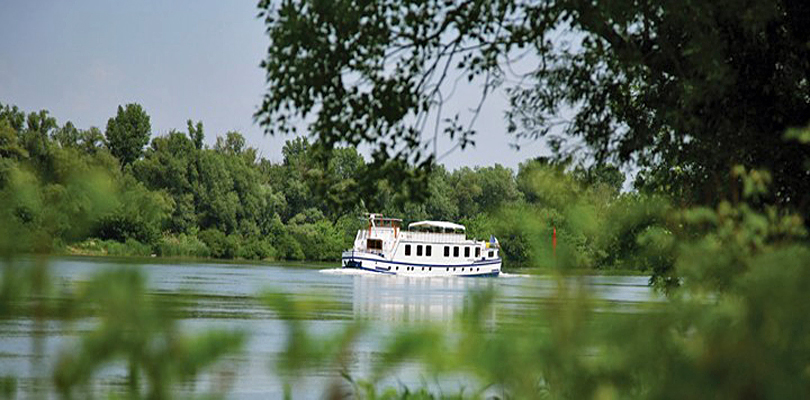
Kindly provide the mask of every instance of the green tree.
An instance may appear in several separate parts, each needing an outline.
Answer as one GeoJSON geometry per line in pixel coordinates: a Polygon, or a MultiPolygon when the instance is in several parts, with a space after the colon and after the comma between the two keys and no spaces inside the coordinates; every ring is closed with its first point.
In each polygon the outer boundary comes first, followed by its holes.
{"type": "Polygon", "coordinates": [[[288,209],[283,216],[285,221],[307,208],[314,206],[316,203],[310,187],[307,183],[310,170],[314,168],[314,160],[311,158],[309,149],[310,145],[308,139],[301,137],[294,138],[296,139],[286,141],[282,151],[283,156],[282,183],[283,187],[282,191],[285,196],[288,209]]]}
{"type": "Polygon", "coordinates": [[[122,167],[130,164],[136,160],[142,155],[144,146],[146,146],[151,135],[151,124],[149,116],[138,103],[132,103],[125,106],[126,107],[119,106],[115,117],[108,120],[105,134],[107,142],[111,152],[121,163],[122,167]]]}
{"type": "Polygon", "coordinates": [[[588,167],[581,166],[577,166],[572,172],[577,180],[583,185],[593,187],[601,187],[614,195],[618,194],[622,189],[625,180],[625,176],[618,167],[608,164],[595,164],[588,167]]]}
{"type": "Polygon", "coordinates": [[[0,102],[0,119],[6,120],[15,131],[20,132],[24,129],[25,119],[25,113],[20,110],[17,106],[8,105],[4,105],[0,102]]]}
{"type": "Polygon", "coordinates": [[[97,222],[94,235],[103,239],[110,239],[123,242],[129,239],[133,239],[145,244],[154,245],[159,241],[161,229],[168,215],[172,208],[171,199],[163,193],[150,191],[130,174],[124,174],[117,182],[118,203],[114,211],[102,215],[97,222]]]}
{"type": "Polygon", "coordinates": [[[49,115],[48,110],[41,110],[38,112],[32,112],[27,115],[25,128],[18,132],[21,142],[25,148],[34,167],[46,181],[52,179],[49,175],[53,169],[52,160],[52,152],[56,145],[50,141],[50,135],[58,127],[56,119],[49,115]]]}
{"type": "Polygon", "coordinates": [[[203,125],[201,121],[198,121],[195,126],[192,121],[188,119],[187,124],[189,136],[194,143],[195,147],[199,150],[203,149],[204,141],[204,136],[203,125]]]}
{"type": "Polygon", "coordinates": [[[81,136],[81,132],[74,126],[72,122],[68,121],[65,125],[57,129],[53,134],[53,140],[57,142],[60,146],[64,148],[69,147],[77,147],[81,136]]]}
{"type": "MultiPolygon", "coordinates": [[[[449,2],[432,0],[415,4],[390,0],[326,3],[309,0],[259,3],[271,45],[264,63],[268,89],[256,118],[270,131],[285,131],[301,116],[311,123],[309,128],[323,145],[370,143],[379,155],[431,161],[422,134],[424,120],[446,100],[443,83],[456,75],[483,81],[482,96],[509,79],[509,65],[518,54],[533,68],[513,86],[507,88],[513,106],[507,116],[511,130],[521,139],[547,138],[558,157],[591,157],[598,162],[634,163],[657,174],[661,186],[684,188],[690,201],[715,202],[728,191],[730,169],[737,164],[768,168],[774,175],[774,199],[810,211],[810,182],[800,172],[810,150],[781,140],[788,127],[805,126],[810,120],[810,46],[810,34],[805,23],[810,17],[810,6],[803,0],[707,2],[692,4],[662,1],[638,3],[510,0],[449,2]],[[681,171],[672,183],[667,172],[675,168],[681,171]]],[[[472,133],[450,115],[442,129],[462,146],[472,133]]]]}
{"type": "Polygon", "coordinates": [[[195,184],[199,177],[198,164],[199,154],[191,140],[182,132],[172,131],[166,135],[153,138],[142,159],[133,164],[133,174],[151,190],[164,190],[174,199],[174,209],[168,223],[169,230],[178,233],[190,233],[192,228],[197,225],[195,213],[196,209],[195,197],[197,188],[195,184]]]}
{"type": "Polygon", "coordinates": [[[243,152],[246,148],[246,142],[243,136],[237,132],[228,132],[225,137],[217,137],[215,145],[214,150],[224,153],[235,154],[239,154],[243,152]]]}
{"type": "Polygon", "coordinates": [[[360,202],[360,195],[358,191],[358,183],[368,171],[364,158],[353,147],[340,147],[329,149],[311,145],[305,137],[298,137],[294,139],[286,141],[282,151],[284,157],[283,164],[274,168],[266,168],[267,172],[273,175],[273,180],[281,185],[280,189],[286,199],[287,207],[282,216],[287,220],[309,208],[317,208],[332,221],[336,221],[341,215],[356,208],[360,202]]]}
{"type": "Polygon", "coordinates": [[[79,146],[85,153],[92,154],[96,153],[101,149],[107,147],[104,135],[102,133],[98,127],[92,127],[88,129],[80,131],[79,146]]]}
{"type": "MultiPolygon", "coordinates": [[[[431,219],[438,220],[455,220],[459,218],[459,202],[458,198],[460,195],[455,189],[451,181],[451,176],[443,166],[439,166],[429,174],[428,191],[429,193],[424,203],[425,211],[431,219]]],[[[408,217],[413,217],[409,214],[408,217]]]]}
{"type": "Polygon", "coordinates": [[[236,238],[232,235],[228,235],[214,228],[201,231],[198,235],[199,239],[206,244],[210,251],[213,258],[234,258],[239,251],[239,244],[236,238]]]}
{"type": "Polygon", "coordinates": [[[0,157],[5,158],[9,158],[20,159],[27,158],[28,152],[20,145],[17,131],[12,127],[8,120],[0,118],[0,157]]]}
{"type": "Polygon", "coordinates": [[[322,261],[327,260],[336,260],[340,258],[341,251],[343,250],[343,233],[336,228],[333,224],[325,220],[319,220],[308,223],[302,223],[292,222],[288,227],[291,234],[300,245],[306,259],[322,261]]]}
{"type": "Polygon", "coordinates": [[[473,169],[467,167],[461,168],[452,174],[454,193],[458,200],[459,211],[463,217],[470,218],[483,211],[496,211],[504,204],[520,200],[522,196],[517,187],[513,171],[497,164],[492,167],[477,167],[473,169]]]}
{"type": "Polygon", "coordinates": [[[254,163],[256,150],[245,146],[245,139],[239,133],[229,132],[225,138],[219,137],[213,149],[202,149],[197,147],[201,125],[190,125],[188,135],[174,130],[167,135],[154,138],[142,159],[133,164],[133,173],[152,190],[164,190],[173,198],[174,208],[167,226],[171,232],[192,234],[197,229],[216,228],[228,234],[258,235],[261,231],[261,226],[271,217],[279,203],[279,197],[264,181],[258,166],[254,163]]]}

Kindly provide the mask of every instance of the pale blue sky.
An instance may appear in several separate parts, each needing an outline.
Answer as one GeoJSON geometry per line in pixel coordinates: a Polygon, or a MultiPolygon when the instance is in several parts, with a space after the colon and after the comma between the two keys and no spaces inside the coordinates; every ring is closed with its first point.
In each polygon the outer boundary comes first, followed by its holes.
{"type": "MultiPolygon", "coordinates": [[[[287,137],[266,136],[251,119],[264,91],[263,71],[258,67],[268,45],[262,21],[257,20],[256,0],[111,1],[2,0],[0,11],[0,103],[17,105],[27,112],[46,108],[62,123],[71,120],[79,127],[104,126],[119,104],[139,102],[152,118],[153,135],[163,134],[172,129],[185,130],[186,119],[203,120],[208,144],[230,129],[245,134],[250,145],[259,149],[265,158],[280,162],[280,150],[287,137]]],[[[454,152],[443,160],[448,167],[502,164],[513,167],[527,158],[548,153],[543,143],[525,144],[519,153],[508,147],[511,139],[506,133],[503,115],[507,102],[503,93],[496,92],[489,97],[475,126],[479,132],[476,148],[454,152]]],[[[467,114],[477,103],[478,86],[462,82],[444,112],[467,114]]],[[[439,146],[440,154],[451,146],[444,140],[439,146]]]]}

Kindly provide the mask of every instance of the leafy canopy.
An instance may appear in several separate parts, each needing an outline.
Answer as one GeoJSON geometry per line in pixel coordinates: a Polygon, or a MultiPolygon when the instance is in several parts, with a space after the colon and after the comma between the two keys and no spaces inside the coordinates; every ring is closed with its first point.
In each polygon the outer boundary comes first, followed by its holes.
{"type": "Polygon", "coordinates": [[[128,104],[124,107],[119,106],[116,116],[108,120],[105,134],[110,151],[121,162],[122,167],[130,164],[136,160],[142,155],[144,147],[148,144],[151,133],[151,127],[150,118],[139,104],[128,104]]]}
{"type": "Polygon", "coordinates": [[[271,42],[264,63],[268,89],[256,118],[270,132],[288,132],[302,119],[320,144],[330,147],[337,143],[372,145],[378,156],[431,164],[437,155],[430,142],[442,131],[464,148],[475,132],[455,115],[433,121],[430,112],[439,110],[449,94],[449,79],[460,76],[483,83],[483,97],[501,84],[507,87],[512,106],[506,118],[517,140],[546,138],[561,159],[572,153],[598,162],[608,160],[639,165],[645,170],[642,188],[673,190],[690,200],[716,202],[727,192],[729,172],[735,164],[767,169],[773,173],[773,196],[783,202],[806,209],[810,184],[802,165],[810,150],[782,140],[785,129],[810,122],[810,25],[810,3],[802,0],[735,0],[689,3],[665,0],[622,2],[565,0],[371,1],[263,0],[258,3],[271,42]],[[514,76],[511,68],[518,58],[531,65],[529,74],[514,76]]]}

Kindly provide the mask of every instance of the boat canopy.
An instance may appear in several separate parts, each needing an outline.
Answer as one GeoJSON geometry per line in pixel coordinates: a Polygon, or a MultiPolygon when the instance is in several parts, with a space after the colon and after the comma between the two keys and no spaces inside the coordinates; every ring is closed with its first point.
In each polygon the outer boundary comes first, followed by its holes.
{"type": "Polygon", "coordinates": [[[451,232],[459,230],[464,232],[466,228],[462,225],[444,221],[420,221],[409,224],[409,230],[416,228],[427,229],[437,228],[446,231],[451,231],[451,232]]]}

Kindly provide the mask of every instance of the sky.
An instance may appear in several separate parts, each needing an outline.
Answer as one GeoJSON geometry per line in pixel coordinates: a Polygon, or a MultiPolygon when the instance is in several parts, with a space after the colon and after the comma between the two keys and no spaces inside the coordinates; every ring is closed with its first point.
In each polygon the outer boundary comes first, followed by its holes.
{"type": "MultiPolygon", "coordinates": [[[[281,149],[290,136],[267,136],[252,119],[265,89],[263,72],[259,67],[270,41],[265,37],[263,21],[257,18],[256,0],[103,1],[3,0],[0,9],[0,103],[16,105],[26,112],[47,109],[62,124],[70,120],[79,128],[105,127],[107,119],[115,115],[118,105],[140,103],[151,117],[153,135],[163,135],[172,129],[185,130],[187,119],[204,122],[207,143],[213,144],[216,136],[231,131],[242,132],[250,146],[257,148],[263,158],[281,162],[281,149]]],[[[520,152],[511,147],[514,138],[507,134],[504,114],[509,104],[504,92],[494,92],[487,99],[474,127],[477,131],[475,147],[451,153],[441,160],[450,170],[465,166],[490,166],[497,163],[514,168],[528,158],[550,154],[543,142],[522,143],[520,152]]],[[[480,85],[461,80],[453,97],[445,105],[443,111],[449,115],[459,112],[462,120],[468,120],[481,92],[480,85]]],[[[451,148],[450,140],[440,140],[438,154],[451,148]]],[[[432,129],[424,135],[432,137],[432,129]]]]}

